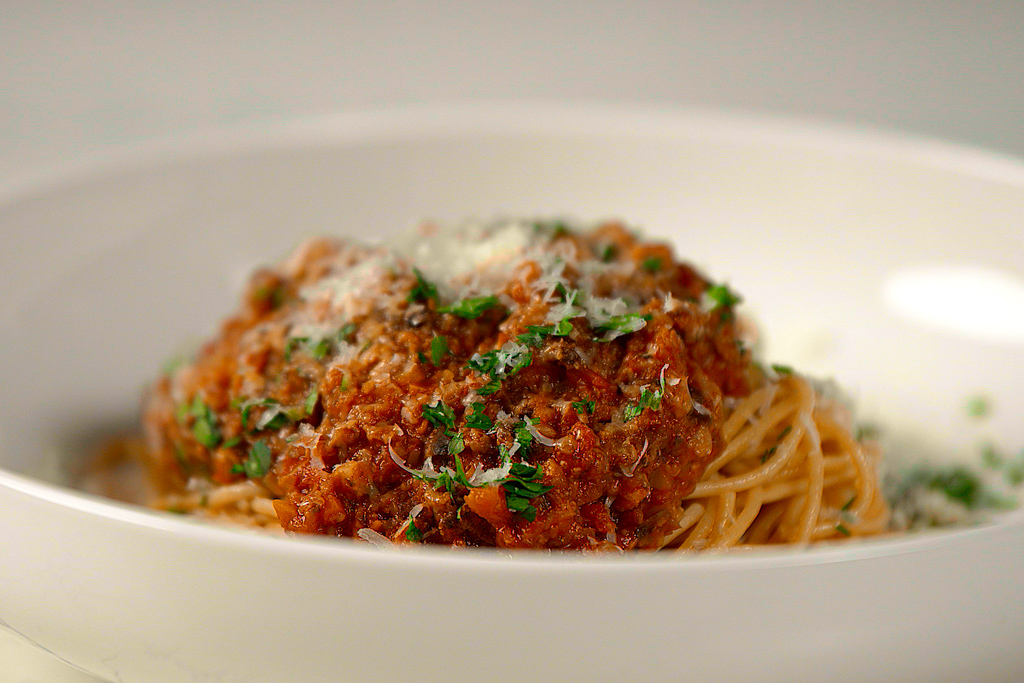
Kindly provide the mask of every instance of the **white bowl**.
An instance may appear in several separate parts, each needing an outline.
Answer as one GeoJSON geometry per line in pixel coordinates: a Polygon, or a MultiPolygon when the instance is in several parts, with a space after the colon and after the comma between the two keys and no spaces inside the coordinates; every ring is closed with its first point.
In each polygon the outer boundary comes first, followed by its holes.
{"type": "Polygon", "coordinates": [[[1009,449],[1024,446],[1024,312],[1019,307],[1024,271],[1024,164],[989,154],[926,141],[745,116],[588,107],[479,105],[346,115],[229,132],[153,146],[0,190],[3,286],[0,290],[0,543],[0,623],[97,676],[120,681],[673,681],[996,681],[1024,677],[1024,515],[1014,512],[977,527],[803,550],[677,559],[664,555],[605,557],[409,549],[384,551],[346,540],[277,538],[219,528],[102,499],[62,486],[89,436],[133,416],[140,389],[184,340],[208,334],[233,304],[243,275],[253,264],[277,259],[306,235],[328,233],[381,238],[424,216],[441,219],[508,214],[620,217],[675,242],[678,252],[743,293],[763,327],[771,357],[838,378],[905,452],[970,458],[982,438],[1009,449]],[[978,391],[989,396],[994,414],[982,421],[965,416],[964,401],[978,391]],[[977,306],[955,302],[965,290],[977,306]]]}

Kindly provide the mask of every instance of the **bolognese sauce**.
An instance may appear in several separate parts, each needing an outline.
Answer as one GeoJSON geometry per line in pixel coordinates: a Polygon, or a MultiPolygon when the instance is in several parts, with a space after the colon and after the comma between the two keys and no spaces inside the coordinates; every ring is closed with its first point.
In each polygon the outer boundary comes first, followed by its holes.
{"type": "Polygon", "coordinates": [[[149,394],[144,412],[148,469],[163,494],[252,483],[269,493],[277,520],[286,531],[351,537],[371,534],[396,542],[516,548],[658,549],[678,530],[686,499],[721,449],[725,402],[749,394],[758,374],[738,334],[733,308],[739,300],[727,287],[710,282],[661,243],[643,241],[617,222],[579,233],[558,222],[502,221],[449,232],[425,224],[411,241],[397,248],[367,247],[333,238],[306,242],[286,261],[253,274],[237,311],[189,362],[159,380],[149,394]]]}

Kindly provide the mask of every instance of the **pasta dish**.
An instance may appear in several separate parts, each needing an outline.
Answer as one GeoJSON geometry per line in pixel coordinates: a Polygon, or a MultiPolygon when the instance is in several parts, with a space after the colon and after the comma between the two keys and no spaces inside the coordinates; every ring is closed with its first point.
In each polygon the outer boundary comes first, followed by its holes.
{"type": "Polygon", "coordinates": [[[144,410],[145,460],[163,509],[289,532],[354,537],[373,542],[593,550],[676,549],[684,551],[782,543],[797,544],[873,534],[886,530],[890,514],[878,482],[879,450],[853,437],[849,411],[790,368],[755,363],[747,325],[735,313],[741,297],[675,258],[668,245],[642,240],[616,221],[579,231],[558,221],[504,220],[446,230],[424,223],[412,236],[383,248],[333,239],[309,240],[284,262],[253,274],[239,308],[192,358],[160,377],[149,393],[144,410]]]}

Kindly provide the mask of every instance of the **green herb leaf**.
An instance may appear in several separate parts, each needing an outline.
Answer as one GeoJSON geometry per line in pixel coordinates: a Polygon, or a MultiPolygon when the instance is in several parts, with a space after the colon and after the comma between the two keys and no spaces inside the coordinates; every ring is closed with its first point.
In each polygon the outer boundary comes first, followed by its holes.
{"type": "Polygon", "coordinates": [[[664,392],[664,388],[652,390],[644,386],[636,404],[629,404],[624,411],[623,420],[627,423],[641,414],[645,408],[650,408],[653,410],[659,410],[664,392]]]}
{"type": "Polygon", "coordinates": [[[658,272],[662,266],[662,260],[658,257],[649,257],[642,260],[641,267],[646,271],[652,273],[658,272]]]}
{"type": "Polygon", "coordinates": [[[453,409],[439,399],[434,404],[428,405],[424,405],[422,410],[423,418],[436,427],[448,430],[454,428],[455,424],[455,417],[453,409]]]}
{"type": "Polygon", "coordinates": [[[485,311],[501,305],[497,296],[486,296],[484,297],[470,298],[464,299],[454,304],[438,308],[439,312],[446,313],[452,313],[460,317],[467,319],[475,319],[482,315],[485,311]]]}
{"type": "Polygon", "coordinates": [[[453,455],[457,455],[465,449],[465,443],[463,435],[461,433],[457,433],[451,436],[448,446],[449,453],[453,455]]]}
{"type": "Polygon", "coordinates": [[[476,402],[471,405],[471,412],[466,417],[467,423],[467,427],[479,429],[487,431],[493,428],[493,422],[484,412],[485,404],[481,402],[476,402]]]}
{"type": "Polygon", "coordinates": [[[353,341],[352,337],[359,327],[354,323],[350,322],[342,326],[337,334],[337,338],[340,342],[349,343],[353,341]]]}
{"type": "Polygon", "coordinates": [[[425,303],[431,299],[438,301],[438,294],[436,286],[425,280],[418,269],[413,268],[413,272],[416,280],[415,284],[408,294],[407,299],[410,302],[421,302],[425,303]]]}
{"type": "Polygon", "coordinates": [[[415,524],[414,519],[410,517],[408,524],[405,531],[405,538],[412,542],[418,542],[422,540],[423,536],[422,532],[415,524]]]}
{"type": "Polygon", "coordinates": [[[966,411],[968,416],[979,418],[988,416],[990,411],[990,406],[988,400],[982,396],[970,397],[966,404],[966,411]]]}
{"type": "Polygon", "coordinates": [[[836,525],[836,530],[843,535],[848,537],[852,535],[852,532],[843,524],[841,523],[836,525]]]}
{"type": "Polygon", "coordinates": [[[449,352],[448,339],[444,336],[438,335],[433,338],[431,342],[431,358],[432,362],[435,367],[439,366],[441,359],[449,352]]]}
{"type": "Polygon", "coordinates": [[[647,321],[651,320],[651,315],[647,314],[632,313],[612,316],[606,321],[595,326],[594,330],[598,332],[604,332],[608,333],[601,341],[609,341],[623,335],[638,331],[644,327],[647,321]]]}
{"type": "Polygon", "coordinates": [[[235,436],[228,440],[223,443],[222,448],[233,448],[241,443],[241,436],[235,436]]]}
{"type": "Polygon", "coordinates": [[[194,419],[192,430],[194,436],[199,443],[209,449],[215,449],[221,440],[221,433],[217,424],[216,415],[203,401],[197,393],[189,410],[194,419]]]}
{"type": "Polygon", "coordinates": [[[789,375],[793,374],[793,370],[790,366],[778,364],[772,364],[771,367],[772,371],[778,375],[789,375]]]}
{"type": "Polygon", "coordinates": [[[534,426],[540,421],[535,421],[528,417],[524,417],[523,422],[515,427],[513,431],[514,435],[514,440],[519,444],[521,449],[525,452],[533,442],[534,438],[528,427],[528,423],[534,426]]]}
{"type": "Polygon", "coordinates": [[[571,403],[572,406],[578,414],[593,414],[596,406],[595,400],[583,400],[581,401],[576,401],[571,403]]]}
{"type": "Polygon", "coordinates": [[[308,416],[312,414],[316,406],[319,396],[318,388],[314,386],[304,401],[303,408],[305,416],[308,416]]]}
{"type": "Polygon", "coordinates": [[[729,308],[742,302],[742,298],[738,295],[731,291],[727,285],[722,284],[709,287],[705,293],[706,297],[713,303],[713,309],[722,308],[729,308]]]}
{"type": "Polygon", "coordinates": [[[610,262],[615,258],[616,254],[616,248],[613,244],[609,243],[602,247],[600,252],[599,257],[602,262],[610,262]]]}
{"type": "Polygon", "coordinates": [[[271,452],[266,443],[261,440],[254,443],[250,451],[246,460],[240,465],[236,465],[232,467],[232,472],[237,473],[244,473],[249,479],[264,477],[270,469],[271,461],[271,452]]]}

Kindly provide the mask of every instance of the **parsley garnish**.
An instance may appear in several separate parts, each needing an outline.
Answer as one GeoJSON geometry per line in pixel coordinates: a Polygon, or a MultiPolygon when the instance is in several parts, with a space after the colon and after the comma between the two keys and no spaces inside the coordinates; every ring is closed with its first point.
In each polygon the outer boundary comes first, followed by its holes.
{"type": "Polygon", "coordinates": [[[642,260],[641,267],[646,271],[652,273],[658,272],[662,266],[662,260],[658,257],[649,257],[642,260]]]}
{"type": "Polygon", "coordinates": [[[247,428],[251,411],[255,407],[261,407],[265,409],[249,431],[253,433],[258,431],[279,429],[292,422],[296,422],[311,414],[319,394],[315,386],[310,394],[306,396],[302,405],[295,407],[285,407],[275,398],[252,399],[241,402],[241,422],[243,429],[247,428]]]}
{"type": "Polygon", "coordinates": [[[405,538],[412,542],[418,542],[422,540],[423,536],[423,532],[416,527],[414,519],[411,516],[405,531],[405,538]]]}
{"type": "Polygon", "coordinates": [[[435,367],[439,366],[441,360],[449,351],[448,341],[446,337],[441,335],[437,335],[431,340],[430,350],[432,363],[435,367]]]}
{"type": "Polygon", "coordinates": [[[729,308],[742,302],[742,298],[730,290],[727,285],[722,284],[709,287],[704,294],[714,303],[714,308],[718,308],[722,307],[729,308]]]}
{"type": "Polygon", "coordinates": [[[312,414],[315,408],[319,395],[318,388],[314,385],[304,402],[303,407],[306,417],[312,414]]]}
{"type": "Polygon", "coordinates": [[[415,284],[408,294],[407,299],[410,302],[421,302],[425,303],[431,299],[438,301],[438,293],[435,285],[430,283],[424,279],[421,273],[417,268],[413,268],[413,272],[416,280],[415,284]]]}
{"type": "Polygon", "coordinates": [[[524,463],[515,463],[511,466],[509,477],[501,484],[505,491],[506,504],[509,509],[531,522],[536,518],[536,509],[529,501],[550,491],[553,487],[539,483],[543,475],[540,468],[524,463]]]}
{"type": "Polygon", "coordinates": [[[194,436],[199,443],[209,449],[216,448],[221,440],[221,433],[217,423],[215,414],[203,401],[197,393],[189,411],[194,419],[192,430],[194,436]]]}
{"type": "Polygon", "coordinates": [[[616,253],[616,247],[610,243],[605,245],[600,252],[599,257],[602,262],[608,262],[612,261],[615,257],[616,253]]]}
{"type": "Polygon", "coordinates": [[[660,388],[652,390],[647,387],[642,388],[637,403],[628,405],[624,410],[623,419],[624,423],[627,423],[641,414],[645,408],[650,408],[653,410],[659,410],[665,391],[665,383],[664,374],[662,374],[660,382],[660,388]]]}
{"type": "Polygon", "coordinates": [[[428,405],[424,405],[422,411],[423,417],[435,427],[445,429],[453,429],[455,425],[455,418],[453,409],[439,399],[434,404],[428,405]]]}
{"type": "Polygon", "coordinates": [[[479,429],[487,431],[493,428],[493,422],[484,412],[485,403],[477,402],[471,405],[471,413],[466,416],[467,423],[467,427],[479,429]]]}
{"type": "Polygon", "coordinates": [[[222,448],[233,448],[241,443],[241,436],[236,436],[229,439],[222,444],[222,448]]]}
{"type": "Polygon", "coordinates": [[[986,417],[989,413],[990,407],[986,398],[982,396],[976,396],[971,398],[967,401],[966,408],[967,415],[971,417],[986,417]]]}
{"type": "Polygon", "coordinates": [[[793,369],[789,366],[778,364],[772,364],[771,367],[772,371],[779,375],[789,375],[793,374],[793,369]]]}
{"type": "Polygon", "coordinates": [[[535,426],[540,420],[533,420],[528,417],[524,417],[523,422],[514,428],[514,439],[520,446],[523,451],[527,450],[534,440],[534,436],[529,429],[527,424],[535,426]]]}
{"type": "Polygon", "coordinates": [[[593,414],[596,406],[595,400],[583,400],[581,401],[575,401],[571,403],[572,406],[578,414],[593,414]]]}
{"type": "Polygon", "coordinates": [[[439,312],[446,313],[452,313],[460,317],[467,319],[475,319],[482,315],[485,311],[500,305],[498,297],[493,295],[482,297],[464,299],[454,304],[438,308],[439,312]]]}
{"type": "Polygon", "coordinates": [[[271,452],[268,446],[261,440],[254,443],[247,458],[243,463],[234,465],[231,470],[234,473],[244,473],[248,479],[264,477],[269,470],[271,463],[271,452]]]}
{"type": "Polygon", "coordinates": [[[573,329],[571,319],[565,318],[555,325],[535,326],[527,326],[527,332],[519,335],[516,338],[519,342],[529,347],[537,348],[542,345],[545,337],[550,336],[562,337],[567,336],[571,333],[573,329]]]}
{"type": "Polygon", "coordinates": [[[357,324],[349,322],[341,327],[337,335],[339,341],[351,343],[352,337],[358,328],[357,324]]]}
{"type": "Polygon", "coordinates": [[[612,316],[607,320],[594,326],[595,331],[609,333],[600,341],[609,341],[617,337],[637,331],[643,328],[652,316],[648,314],[631,313],[612,316]]]}
{"type": "Polygon", "coordinates": [[[501,381],[514,375],[532,363],[532,354],[527,345],[522,343],[508,342],[500,349],[481,354],[475,354],[469,361],[466,367],[490,378],[489,382],[476,391],[481,396],[491,395],[500,389],[501,381]]]}
{"type": "Polygon", "coordinates": [[[836,525],[836,530],[843,535],[848,537],[852,535],[851,531],[844,525],[844,524],[840,523],[836,525]]]}
{"type": "Polygon", "coordinates": [[[445,435],[449,437],[448,451],[453,455],[460,453],[465,449],[464,437],[454,431],[455,423],[455,415],[453,409],[439,399],[438,401],[431,405],[424,405],[422,412],[425,419],[437,428],[443,429],[445,435]]]}

